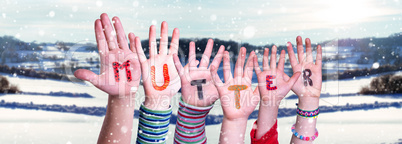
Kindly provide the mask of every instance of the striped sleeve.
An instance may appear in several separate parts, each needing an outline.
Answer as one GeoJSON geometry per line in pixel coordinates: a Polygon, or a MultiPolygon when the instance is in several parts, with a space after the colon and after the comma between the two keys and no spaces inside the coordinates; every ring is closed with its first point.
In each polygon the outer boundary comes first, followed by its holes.
{"type": "Polygon", "coordinates": [[[206,143],[207,137],[206,139],[205,132],[205,121],[206,117],[213,105],[206,107],[199,107],[193,106],[184,102],[183,102],[181,98],[179,104],[180,106],[178,112],[175,132],[174,143],[177,144],[202,144],[206,143]]]}
{"type": "Polygon", "coordinates": [[[136,143],[139,144],[161,144],[166,143],[166,135],[167,137],[169,123],[172,111],[171,107],[170,106],[168,110],[152,110],[147,108],[142,104],[140,108],[139,115],[139,121],[137,139],[136,143]]]}

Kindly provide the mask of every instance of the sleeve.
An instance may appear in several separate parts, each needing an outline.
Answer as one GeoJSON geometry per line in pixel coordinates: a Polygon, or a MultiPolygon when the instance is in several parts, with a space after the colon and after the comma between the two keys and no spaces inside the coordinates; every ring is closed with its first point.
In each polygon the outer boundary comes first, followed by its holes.
{"type": "Polygon", "coordinates": [[[172,111],[171,107],[170,106],[168,110],[153,110],[146,108],[142,103],[140,108],[139,115],[139,121],[137,139],[136,143],[139,144],[147,143],[148,144],[158,144],[165,143],[166,138],[169,128],[169,124],[172,111]]]}
{"type": "Polygon", "coordinates": [[[205,135],[205,121],[206,117],[213,105],[206,107],[199,107],[193,106],[184,102],[180,99],[177,119],[175,132],[174,143],[177,144],[191,143],[194,144],[202,144],[206,143],[207,139],[205,135]]]}
{"type": "Polygon", "coordinates": [[[263,135],[260,139],[256,139],[255,135],[257,130],[257,122],[256,120],[250,133],[251,140],[251,144],[278,144],[278,139],[277,124],[277,120],[275,123],[268,132],[263,135]]]}

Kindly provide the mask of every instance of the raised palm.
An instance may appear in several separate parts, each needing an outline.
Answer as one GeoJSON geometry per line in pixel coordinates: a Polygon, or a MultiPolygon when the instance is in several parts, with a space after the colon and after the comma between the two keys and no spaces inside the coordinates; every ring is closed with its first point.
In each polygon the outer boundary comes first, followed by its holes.
{"type": "Polygon", "coordinates": [[[77,78],[87,81],[91,82],[96,87],[112,96],[126,96],[136,92],[138,88],[141,76],[140,66],[134,46],[134,34],[132,33],[129,34],[130,42],[130,49],[121,22],[117,16],[113,18],[116,35],[114,35],[114,31],[107,14],[102,14],[100,19],[95,20],[95,30],[97,45],[98,46],[101,64],[99,76],[91,71],[85,69],[81,69],[77,70],[74,74],[77,78]]]}
{"type": "Polygon", "coordinates": [[[220,99],[225,118],[230,119],[243,119],[248,117],[254,110],[259,101],[259,94],[258,87],[253,91],[251,87],[251,82],[253,74],[253,58],[255,57],[255,53],[251,52],[245,67],[244,69],[244,65],[246,53],[246,48],[242,47],[236,63],[234,73],[234,77],[232,76],[230,68],[230,61],[229,52],[225,51],[223,62],[223,70],[225,83],[222,82],[217,74],[217,68],[213,67],[211,70],[216,87],[217,86],[220,97],[220,99]],[[236,91],[237,88],[238,94],[236,91]]]}
{"type": "Polygon", "coordinates": [[[287,45],[290,62],[294,73],[301,72],[301,76],[297,80],[291,89],[301,98],[306,97],[319,97],[321,92],[322,80],[322,49],[320,45],[317,46],[317,50],[316,63],[314,63],[312,52],[311,40],[307,38],[305,41],[306,45],[306,56],[304,56],[304,51],[302,38],[299,35],[296,39],[297,43],[297,50],[298,60],[297,60],[292,46],[289,41],[287,45]]]}
{"type": "Polygon", "coordinates": [[[217,89],[212,80],[210,69],[212,67],[219,67],[223,54],[224,50],[224,46],[221,46],[219,50],[209,68],[208,67],[211,54],[213,46],[213,41],[211,38],[208,42],[201,60],[199,67],[197,67],[199,62],[196,59],[195,46],[195,42],[190,42],[189,57],[188,64],[183,67],[177,55],[174,56],[174,61],[181,80],[181,85],[182,89],[181,89],[183,101],[189,104],[202,107],[204,106],[208,106],[214,103],[219,97],[217,89]],[[199,91],[198,92],[199,86],[201,86],[199,91]]]}
{"type": "Polygon", "coordinates": [[[177,54],[178,50],[179,38],[179,30],[176,28],[174,29],[170,48],[168,54],[168,26],[166,22],[162,22],[161,27],[161,37],[160,42],[159,53],[157,53],[156,34],[155,26],[151,25],[149,33],[149,59],[147,59],[142,48],[140,39],[137,36],[135,40],[136,44],[136,48],[141,65],[143,77],[143,83],[145,91],[146,96],[146,100],[154,100],[158,101],[162,99],[170,101],[170,98],[177,93],[180,88],[180,79],[174,65],[173,59],[173,55],[177,54]]]}
{"type": "Polygon", "coordinates": [[[278,106],[280,102],[287,94],[290,90],[297,79],[300,75],[300,72],[295,73],[289,80],[288,74],[284,73],[285,53],[283,49],[281,52],[280,57],[277,68],[276,63],[277,47],[273,45],[271,53],[270,64],[268,63],[269,49],[267,48],[265,49],[263,57],[263,71],[260,69],[257,56],[254,59],[254,68],[256,72],[258,80],[258,85],[261,98],[261,101],[265,104],[278,106]]]}

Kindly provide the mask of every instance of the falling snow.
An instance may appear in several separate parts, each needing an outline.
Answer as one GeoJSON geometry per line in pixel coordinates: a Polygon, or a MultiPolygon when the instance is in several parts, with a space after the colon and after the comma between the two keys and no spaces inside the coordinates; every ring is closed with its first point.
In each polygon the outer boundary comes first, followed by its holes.
{"type": "Polygon", "coordinates": [[[210,17],[211,22],[212,21],[216,21],[217,20],[217,16],[214,14],[213,13],[210,17]]]}
{"type": "MultiPolygon", "coordinates": [[[[66,50],[59,50],[54,46],[56,41],[73,42],[83,41],[94,44],[93,21],[99,17],[97,13],[108,12],[110,17],[119,16],[124,23],[126,33],[133,32],[144,40],[147,39],[148,26],[152,24],[159,30],[161,21],[169,21],[169,33],[175,27],[180,28],[181,39],[189,38],[217,38],[223,41],[232,40],[242,44],[246,43],[260,47],[273,44],[285,47],[287,40],[295,44],[295,36],[300,34],[303,38],[310,37],[315,45],[335,38],[348,39],[370,37],[365,39],[356,39],[352,45],[341,46],[341,42],[335,44],[336,50],[332,51],[324,51],[323,75],[334,72],[343,72],[347,70],[366,69],[382,70],[386,65],[394,66],[401,63],[402,47],[397,39],[388,45],[381,44],[379,38],[388,38],[393,32],[400,35],[402,16],[392,13],[399,11],[400,0],[382,1],[380,6],[369,2],[359,1],[358,7],[354,7],[354,2],[335,1],[326,3],[316,2],[300,7],[297,2],[291,5],[280,2],[240,1],[231,2],[227,5],[222,2],[214,1],[215,6],[208,6],[206,2],[190,2],[174,1],[170,2],[138,1],[120,1],[116,3],[99,0],[88,2],[71,1],[67,3],[57,2],[45,2],[37,5],[32,2],[15,0],[4,2],[1,14],[3,28],[1,33],[32,45],[24,49],[2,50],[6,48],[12,48],[10,42],[0,48],[3,59],[6,52],[15,51],[14,58],[6,58],[5,64],[15,68],[31,68],[36,70],[32,75],[39,71],[53,72],[63,65],[70,65],[65,60],[66,50]],[[221,11],[217,6],[228,6],[232,8],[221,11]],[[369,52],[358,51],[362,47],[368,47],[369,52]],[[20,61],[34,56],[35,61],[20,61]],[[372,18],[377,20],[374,24],[372,18]],[[331,10],[328,14],[326,9],[331,10]],[[347,13],[352,11],[357,13],[347,13]],[[57,60],[48,60],[52,58],[57,60]]],[[[32,111],[17,109],[13,110],[1,108],[0,113],[8,116],[1,118],[6,124],[0,122],[0,126],[10,130],[1,134],[4,138],[1,143],[36,143],[40,142],[49,143],[64,143],[68,144],[77,143],[95,143],[104,117],[86,116],[56,112],[32,111]],[[35,133],[46,134],[45,140],[30,136],[35,133]],[[42,130],[58,128],[63,135],[58,135],[51,131],[42,130]],[[85,134],[77,133],[84,130],[85,134]]],[[[380,109],[363,111],[341,112],[320,115],[318,122],[319,130],[328,135],[340,133],[345,134],[358,131],[366,134],[371,143],[395,143],[400,138],[401,124],[400,109],[380,109]],[[362,127],[371,127],[367,130],[360,131],[362,127]]],[[[87,92],[97,96],[93,99],[71,98],[57,98],[46,96],[35,96],[18,94],[14,95],[2,95],[2,100],[9,102],[31,102],[39,104],[48,104],[98,106],[105,107],[107,95],[90,84],[86,85],[82,83],[74,84],[68,82],[55,80],[35,79],[12,72],[6,76],[25,92],[61,91],[66,92],[87,92]]],[[[371,80],[382,75],[370,71],[366,73],[366,77],[350,75],[348,79],[342,80],[326,81],[323,85],[323,93],[330,96],[321,98],[320,104],[325,106],[382,102],[390,102],[401,101],[390,94],[385,98],[381,95],[358,95],[360,88],[370,84],[371,80]],[[337,95],[352,95],[345,97],[337,95]]],[[[71,58],[71,62],[77,64],[70,67],[88,67],[91,71],[98,72],[99,60],[97,50],[86,51],[81,49],[71,58]]],[[[290,138],[284,134],[289,132],[289,122],[294,122],[294,117],[285,117],[278,120],[279,141],[290,138]]],[[[342,139],[324,136],[318,139],[317,143],[369,143],[364,139],[342,139]]],[[[219,135],[220,125],[208,125],[206,129],[209,143],[217,143],[215,138],[219,135]]],[[[294,108],[294,104],[297,100],[285,98],[283,107],[294,108]]],[[[126,133],[131,129],[120,123],[115,123],[122,133],[126,133]]],[[[209,113],[222,117],[222,110],[217,106],[209,113]]],[[[170,125],[169,133],[170,141],[174,135],[174,125],[170,125]]],[[[131,91],[144,92],[142,87],[131,87],[131,91]]],[[[249,130],[255,120],[255,118],[247,121],[249,130]]],[[[227,46],[226,50],[231,51],[236,50],[236,46],[227,46]]],[[[249,140],[249,131],[240,136],[249,140]]],[[[263,49],[255,49],[256,54],[263,54],[263,49]]],[[[202,51],[204,47],[197,44],[197,51],[202,51]]],[[[108,142],[118,143],[120,140],[108,140],[108,142]]],[[[231,52],[231,57],[237,55],[231,52]]],[[[285,68],[289,61],[287,57],[285,68]]],[[[230,140],[225,136],[224,141],[230,140]]],[[[312,124],[313,119],[307,121],[312,124]]]]}
{"type": "Polygon", "coordinates": [[[256,32],[256,28],[252,26],[247,26],[245,29],[244,27],[243,34],[245,38],[250,38],[254,37],[254,36],[256,32]]]}
{"type": "Polygon", "coordinates": [[[48,15],[50,16],[48,17],[52,17],[51,18],[55,16],[55,12],[54,11],[50,11],[48,15]]]}
{"type": "Polygon", "coordinates": [[[98,7],[102,7],[103,6],[103,2],[98,0],[97,2],[96,0],[96,6],[98,7]]]}
{"type": "Polygon", "coordinates": [[[374,62],[376,63],[373,63],[372,68],[377,69],[379,68],[380,64],[378,62],[374,62]]]}

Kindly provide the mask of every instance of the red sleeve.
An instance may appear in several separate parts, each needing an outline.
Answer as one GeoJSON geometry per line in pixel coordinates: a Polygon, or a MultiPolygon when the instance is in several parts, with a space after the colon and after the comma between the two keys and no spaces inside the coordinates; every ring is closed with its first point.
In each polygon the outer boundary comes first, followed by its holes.
{"type": "Polygon", "coordinates": [[[257,126],[257,122],[256,120],[250,133],[251,140],[251,144],[278,144],[278,139],[277,124],[277,120],[275,123],[268,132],[263,135],[260,139],[256,139],[255,134],[256,136],[257,126]]]}

